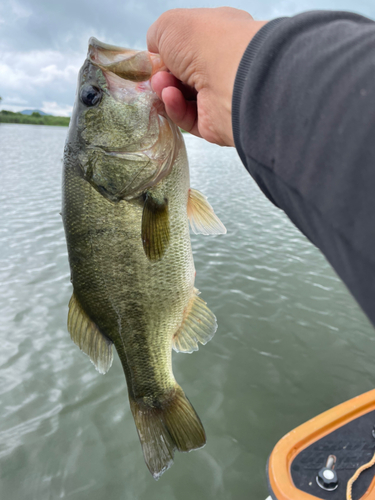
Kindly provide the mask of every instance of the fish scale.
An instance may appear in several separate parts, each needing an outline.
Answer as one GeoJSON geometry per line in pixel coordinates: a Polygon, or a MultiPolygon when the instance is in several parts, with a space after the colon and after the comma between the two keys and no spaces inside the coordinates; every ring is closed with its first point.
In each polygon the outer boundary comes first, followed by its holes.
{"type": "Polygon", "coordinates": [[[88,58],[80,71],[78,91],[64,154],[63,195],[62,212],[68,248],[73,295],[69,305],[68,328],[74,342],[87,354],[101,373],[107,372],[113,362],[112,344],[118,353],[126,377],[130,404],[147,465],[156,480],[173,462],[174,450],[188,451],[205,445],[205,433],[198,416],[173,376],[171,356],[172,348],[186,353],[196,350],[199,342],[205,344],[216,332],[216,319],[194,287],[195,272],[189,234],[188,209],[195,219],[191,226],[205,232],[217,233],[226,231],[203,195],[190,189],[187,155],[180,131],[163,114],[162,106],[146,81],[142,86],[122,79],[115,75],[116,64],[111,64],[110,75],[100,60],[103,51],[116,52],[116,60],[121,66],[121,74],[132,75],[145,57],[140,52],[130,70],[126,70],[127,51],[91,41],[88,58]]]}

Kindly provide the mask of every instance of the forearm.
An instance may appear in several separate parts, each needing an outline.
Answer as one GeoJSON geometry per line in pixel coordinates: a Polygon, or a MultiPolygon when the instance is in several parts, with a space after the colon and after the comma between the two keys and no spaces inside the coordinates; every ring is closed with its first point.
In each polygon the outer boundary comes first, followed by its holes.
{"type": "Polygon", "coordinates": [[[244,164],[266,195],[285,212],[301,231],[321,250],[375,325],[375,137],[375,65],[373,61],[375,50],[375,22],[354,14],[335,12],[312,12],[267,24],[253,39],[246,52],[237,74],[233,98],[233,129],[236,146],[244,164]]]}

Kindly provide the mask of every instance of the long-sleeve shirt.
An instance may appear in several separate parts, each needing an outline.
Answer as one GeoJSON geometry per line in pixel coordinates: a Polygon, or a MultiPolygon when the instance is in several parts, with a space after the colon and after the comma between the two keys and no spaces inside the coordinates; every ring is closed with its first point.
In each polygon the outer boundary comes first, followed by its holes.
{"type": "Polygon", "coordinates": [[[247,48],[236,75],[232,106],[233,133],[237,150],[245,166],[267,197],[278,207],[284,211],[291,220],[322,252],[375,326],[375,22],[356,14],[344,12],[314,11],[288,18],[277,19],[266,24],[256,35],[247,48]]]}

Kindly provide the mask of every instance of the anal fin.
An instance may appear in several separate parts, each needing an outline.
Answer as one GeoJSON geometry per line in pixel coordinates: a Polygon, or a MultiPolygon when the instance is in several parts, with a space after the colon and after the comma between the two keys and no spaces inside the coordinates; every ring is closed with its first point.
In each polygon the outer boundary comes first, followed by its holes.
{"type": "Polygon", "coordinates": [[[198,297],[199,291],[194,287],[194,293],[187,308],[183,323],[173,337],[172,342],[173,349],[177,352],[181,352],[190,353],[198,350],[198,342],[204,345],[213,337],[217,329],[217,322],[215,316],[202,299],[198,297]]]}
{"type": "Polygon", "coordinates": [[[90,319],[81,306],[74,293],[69,302],[68,325],[68,330],[74,343],[86,354],[90,357],[90,359],[100,373],[105,374],[111,367],[113,360],[113,343],[107,337],[102,334],[96,324],[90,319]]]}

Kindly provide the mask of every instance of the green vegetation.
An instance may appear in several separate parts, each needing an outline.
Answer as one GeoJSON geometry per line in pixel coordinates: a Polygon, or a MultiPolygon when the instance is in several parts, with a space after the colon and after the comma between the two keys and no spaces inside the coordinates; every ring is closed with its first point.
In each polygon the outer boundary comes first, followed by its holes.
{"type": "MultiPolygon", "coordinates": [[[[26,115],[5,110],[1,110],[0,113],[0,123],[7,123],[30,124],[42,125],[61,126],[69,126],[70,117],[61,117],[49,115],[42,115],[38,112],[34,112],[30,115],[26,115]]],[[[189,133],[181,129],[180,129],[182,133],[189,133]]],[[[1,103],[1,96],[0,101],[1,103]]]]}
{"type": "Polygon", "coordinates": [[[15,113],[10,111],[2,110],[0,113],[0,123],[8,123],[31,124],[41,125],[62,126],[69,126],[70,117],[61,117],[49,115],[42,116],[39,112],[34,112],[30,115],[24,115],[20,113],[15,113]]]}

